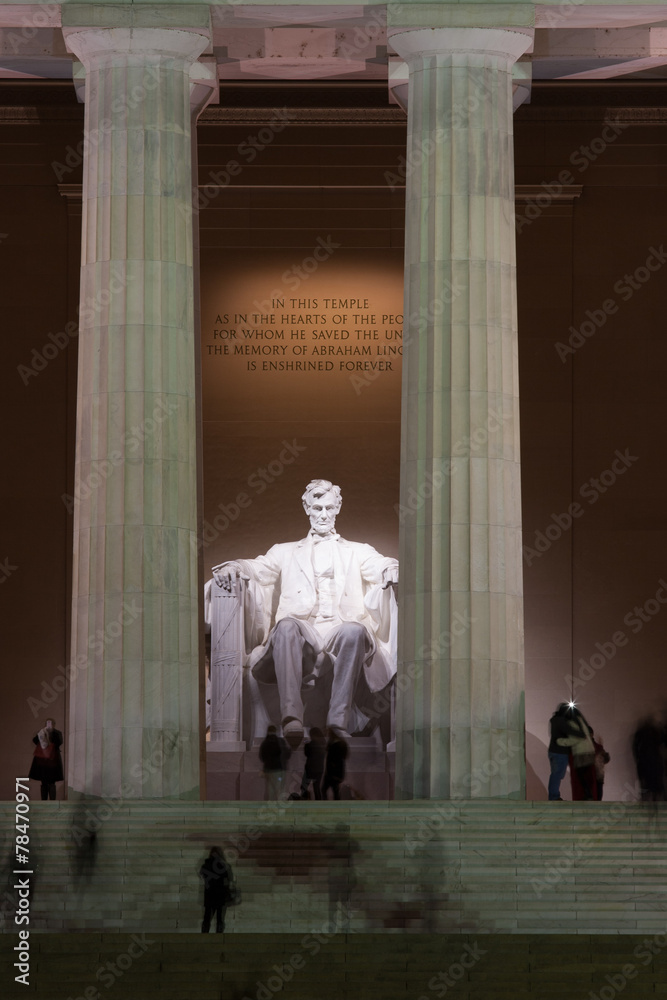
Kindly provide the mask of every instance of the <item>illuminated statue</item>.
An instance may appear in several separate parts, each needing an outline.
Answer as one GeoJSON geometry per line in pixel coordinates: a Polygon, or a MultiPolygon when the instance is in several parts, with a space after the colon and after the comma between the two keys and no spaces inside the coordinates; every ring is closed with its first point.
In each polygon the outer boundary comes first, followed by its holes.
{"type": "MultiPolygon", "coordinates": [[[[344,540],[335,530],[335,521],[342,504],[340,488],[325,480],[312,480],[301,499],[312,528],[301,541],[273,545],[265,555],[224,563],[212,569],[214,580],[207,584],[207,620],[211,622],[210,607],[216,593],[228,595],[241,586],[243,591],[245,663],[267,710],[267,718],[280,724],[291,747],[300,745],[305,725],[325,725],[344,736],[371,731],[389,705],[387,694],[396,672],[396,605],[393,585],[398,579],[398,561],[381,555],[370,545],[344,540]]],[[[218,639],[212,634],[212,648],[218,639]]]]}

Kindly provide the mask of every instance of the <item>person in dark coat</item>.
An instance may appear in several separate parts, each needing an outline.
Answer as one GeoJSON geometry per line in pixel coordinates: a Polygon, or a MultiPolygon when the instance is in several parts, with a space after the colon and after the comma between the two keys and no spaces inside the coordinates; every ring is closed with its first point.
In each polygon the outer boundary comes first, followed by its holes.
{"type": "Polygon", "coordinates": [[[216,916],[216,933],[223,933],[226,911],[232,896],[233,875],[230,867],[224,859],[221,849],[215,845],[201,867],[199,873],[204,882],[204,916],[201,929],[202,934],[210,931],[211,918],[214,912],[216,916]]]}
{"type": "Polygon", "coordinates": [[[550,765],[550,775],[548,785],[548,801],[562,801],[560,790],[561,783],[566,773],[569,761],[569,749],[558,744],[558,738],[569,736],[570,732],[569,719],[569,704],[563,701],[557,708],[550,720],[550,741],[548,749],[548,754],[550,765]]]}
{"type": "Polygon", "coordinates": [[[597,800],[602,801],[603,797],[605,774],[605,766],[610,762],[611,758],[609,754],[604,747],[602,738],[599,734],[591,733],[595,751],[595,760],[594,764],[595,768],[597,793],[597,800]]]}
{"type": "Polygon", "coordinates": [[[32,763],[28,777],[41,782],[41,800],[56,800],[56,782],[64,780],[63,768],[60,748],[63,742],[62,732],[55,728],[55,723],[53,719],[47,719],[44,727],[32,738],[35,745],[32,763]]]}
{"type": "Polygon", "coordinates": [[[301,796],[304,800],[309,798],[309,784],[313,782],[314,795],[316,800],[322,800],[321,786],[325,763],[326,749],[326,740],[321,730],[314,726],[310,731],[310,740],[304,745],[305,766],[301,784],[301,796]]]}
{"type": "Polygon", "coordinates": [[[665,778],[665,751],[667,747],[667,734],[663,718],[657,713],[653,713],[641,721],[633,736],[632,749],[641,790],[642,801],[649,802],[664,801],[666,797],[665,778]]]}
{"type": "Polygon", "coordinates": [[[585,800],[590,801],[597,799],[597,783],[595,767],[595,750],[593,742],[593,729],[578,708],[572,705],[568,709],[567,718],[569,719],[570,735],[558,739],[558,743],[563,747],[568,748],[571,756],[570,763],[570,773],[573,801],[585,800]]]}
{"type": "Polygon", "coordinates": [[[327,745],[324,778],[322,786],[322,797],[326,800],[329,787],[333,790],[333,796],[335,800],[340,800],[340,787],[345,775],[345,763],[348,753],[348,743],[334,729],[328,729],[329,736],[327,745]]]}
{"type": "Polygon", "coordinates": [[[267,735],[261,743],[259,749],[259,756],[262,763],[266,783],[265,790],[265,799],[274,800],[280,799],[284,789],[287,763],[292,752],[285,739],[277,735],[277,730],[275,726],[268,726],[267,735]]]}

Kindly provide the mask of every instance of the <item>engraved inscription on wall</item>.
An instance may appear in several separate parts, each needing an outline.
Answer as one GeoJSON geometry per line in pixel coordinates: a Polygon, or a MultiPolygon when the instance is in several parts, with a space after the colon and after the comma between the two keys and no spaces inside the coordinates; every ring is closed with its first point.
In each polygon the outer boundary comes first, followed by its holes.
{"type": "Polygon", "coordinates": [[[262,310],[255,307],[250,311],[232,308],[217,314],[204,346],[206,359],[225,359],[251,372],[299,372],[378,373],[398,370],[402,353],[403,317],[400,313],[386,312],[386,306],[367,298],[339,296],[306,298],[292,297],[273,298],[262,304],[262,310]]]}

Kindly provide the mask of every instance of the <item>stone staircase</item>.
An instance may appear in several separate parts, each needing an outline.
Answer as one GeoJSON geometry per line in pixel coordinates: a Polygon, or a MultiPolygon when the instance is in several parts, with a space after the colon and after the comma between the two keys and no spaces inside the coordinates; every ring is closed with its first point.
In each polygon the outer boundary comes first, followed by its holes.
{"type": "MultiPolygon", "coordinates": [[[[30,802],[30,858],[34,868],[30,932],[197,933],[201,919],[202,887],[197,872],[211,844],[225,848],[243,896],[241,905],[228,909],[226,930],[236,936],[327,933],[390,935],[400,933],[545,935],[660,934],[667,928],[667,883],[666,806],[650,814],[638,802],[560,803],[478,800],[459,802],[342,802],[220,803],[110,802],[30,802]],[[87,839],[87,829],[97,829],[94,849],[87,839]]],[[[11,802],[0,805],[3,876],[1,913],[3,930],[14,934],[15,894],[12,851],[15,813],[11,802]]]]}

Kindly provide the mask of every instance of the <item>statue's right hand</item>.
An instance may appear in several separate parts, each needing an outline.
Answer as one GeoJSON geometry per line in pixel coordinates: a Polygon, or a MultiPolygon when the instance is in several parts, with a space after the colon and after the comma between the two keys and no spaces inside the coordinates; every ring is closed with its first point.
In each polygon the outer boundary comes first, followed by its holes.
{"type": "Polygon", "coordinates": [[[237,563],[232,561],[221,564],[212,568],[213,577],[217,585],[231,593],[233,581],[238,578],[248,579],[242,572],[241,566],[237,563]]]}

